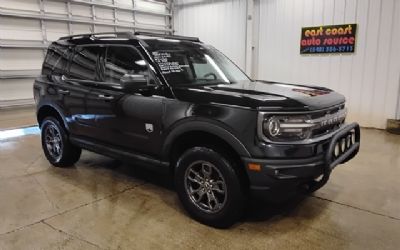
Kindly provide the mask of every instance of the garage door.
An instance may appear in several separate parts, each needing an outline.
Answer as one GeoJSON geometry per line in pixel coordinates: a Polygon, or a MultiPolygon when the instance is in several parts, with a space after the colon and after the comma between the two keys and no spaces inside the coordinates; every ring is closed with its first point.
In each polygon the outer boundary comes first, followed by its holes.
{"type": "Polygon", "coordinates": [[[172,1],[168,0],[100,0],[96,1],[86,0],[1,0],[0,5],[0,108],[5,107],[33,103],[32,90],[32,84],[35,76],[39,74],[48,44],[62,36],[83,33],[118,31],[132,31],[141,30],[162,33],[171,33],[172,1]]]}

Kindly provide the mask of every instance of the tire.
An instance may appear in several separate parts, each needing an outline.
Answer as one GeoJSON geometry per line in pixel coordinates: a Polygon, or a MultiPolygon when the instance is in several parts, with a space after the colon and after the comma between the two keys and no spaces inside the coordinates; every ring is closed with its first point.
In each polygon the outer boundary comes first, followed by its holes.
{"type": "Polygon", "coordinates": [[[60,123],[56,118],[52,117],[46,117],[42,123],[41,130],[41,137],[42,147],[45,155],[48,161],[53,165],[57,167],[66,167],[71,166],[79,160],[81,153],[81,149],[71,144],[69,140],[68,135],[65,128],[60,123]]]}
{"type": "Polygon", "coordinates": [[[243,214],[245,199],[244,187],[241,181],[241,177],[234,167],[235,163],[228,160],[229,158],[214,150],[207,147],[193,147],[184,152],[177,162],[175,173],[175,186],[180,200],[184,207],[192,218],[204,224],[218,228],[227,228],[233,225],[243,214]]]}

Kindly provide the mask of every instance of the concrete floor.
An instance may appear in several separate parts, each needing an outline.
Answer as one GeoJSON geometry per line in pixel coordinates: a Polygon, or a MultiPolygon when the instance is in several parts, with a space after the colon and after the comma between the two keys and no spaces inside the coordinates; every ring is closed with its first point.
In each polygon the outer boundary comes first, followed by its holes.
{"type": "MultiPolygon", "coordinates": [[[[191,249],[195,248],[212,249],[394,249],[400,249],[400,137],[379,130],[363,129],[361,151],[356,159],[335,169],[328,184],[312,196],[296,198],[285,204],[275,205],[253,200],[243,220],[228,230],[218,230],[200,224],[190,219],[182,208],[166,176],[158,175],[132,165],[122,164],[117,161],[85,151],[75,167],[64,169],[51,167],[42,154],[39,135],[29,135],[0,140],[0,249],[191,249]]],[[[30,124],[31,111],[21,110],[25,115],[0,112],[0,128],[30,124]]]]}

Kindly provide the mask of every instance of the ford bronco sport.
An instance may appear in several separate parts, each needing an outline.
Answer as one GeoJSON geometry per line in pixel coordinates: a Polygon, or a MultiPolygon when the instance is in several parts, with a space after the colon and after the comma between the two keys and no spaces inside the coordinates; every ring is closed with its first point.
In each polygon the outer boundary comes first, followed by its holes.
{"type": "Polygon", "coordinates": [[[335,167],[353,158],[358,153],[360,142],[360,130],[358,124],[345,124],[346,110],[344,96],[326,88],[252,80],[218,50],[201,42],[198,38],[136,32],[132,32],[87,34],[63,37],[49,46],[41,74],[34,82],[34,95],[37,106],[37,117],[41,130],[42,146],[46,157],[52,165],[59,167],[69,166],[77,162],[83,149],[155,168],[173,172],[175,185],[180,201],[191,216],[202,223],[217,227],[229,227],[241,216],[248,195],[253,193],[265,196],[281,195],[303,187],[312,192],[324,185],[335,167]]]}

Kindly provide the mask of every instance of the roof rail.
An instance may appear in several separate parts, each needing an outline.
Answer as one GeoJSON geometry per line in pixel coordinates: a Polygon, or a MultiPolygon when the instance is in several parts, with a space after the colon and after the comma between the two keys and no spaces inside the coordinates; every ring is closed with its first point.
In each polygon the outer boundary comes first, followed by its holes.
{"type": "Polygon", "coordinates": [[[102,33],[98,33],[82,34],[67,36],[61,37],[60,40],[82,39],[91,39],[93,40],[105,38],[126,38],[130,39],[135,37],[134,36],[132,32],[104,32],[102,33]]]}
{"type": "Polygon", "coordinates": [[[197,37],[182,36],[178,35],[171,35],[155,33],[147,32],[141,32],[139,31],[134,33],[135,36],[141,35],[144,36],[159,37],[169,39],[185,40],[189,41],[200,42],[199,38],[197,37]]]}

